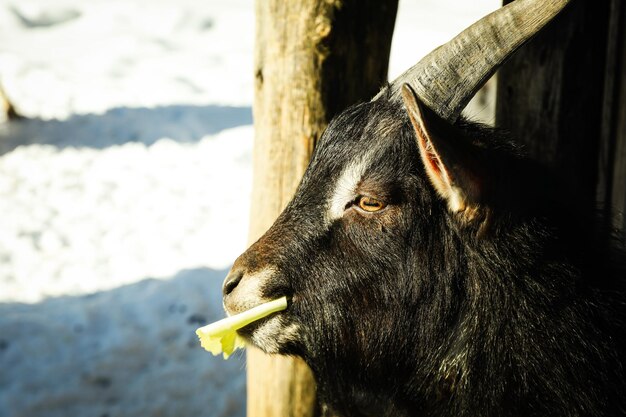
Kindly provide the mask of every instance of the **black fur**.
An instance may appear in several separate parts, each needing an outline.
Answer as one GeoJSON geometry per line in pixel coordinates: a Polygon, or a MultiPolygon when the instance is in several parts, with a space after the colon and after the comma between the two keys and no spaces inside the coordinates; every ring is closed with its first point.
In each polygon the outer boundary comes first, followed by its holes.
{"type": "MultiPolygon", "coordinates": [[[[551,173],[525,158],[503,133],[463,121],[453,126],[450,141],[465,141],[476,150],[489,186],[484,204],[491,211],[485,234],[477,231],[485,225],[462,221],[448,209],[425,175],[412,126],[401,102],[382,99],[350,108],[333,121],[318,144],[311,163],[294,198],[269,231],[238,260],[239,267],[252,270],[268,263],[275,266],[278,275],[264,286],[264,296],[271,298],[285,294],[292,298],[288,310],[282,313],[285,323],[297,323],[301,330],[297,339],[281,345],[279,353],[302,356],[313,370],[324,402],[342,416],[526,416],[626,416],[622,347],[622,314],[621,293],[610,287],[625,276],[609,257],[609,245],[601,243],[591,227],[592,219],[581,218],[574,199],[551,173]],[[389,205],[380,213],[364,214],[347,205],[344,216],[328,226],[324,220],[329,197],[343,168],[373,151],[375,160],[359,186],[362,191],[384,199],[389,205]]],[[[254,331],[253,325],[243,332],[249,335],[254,331]]]]}

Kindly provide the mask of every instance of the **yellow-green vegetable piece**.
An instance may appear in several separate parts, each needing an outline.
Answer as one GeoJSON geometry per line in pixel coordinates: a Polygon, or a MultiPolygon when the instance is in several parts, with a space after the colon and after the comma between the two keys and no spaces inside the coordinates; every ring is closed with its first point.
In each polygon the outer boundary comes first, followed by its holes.
{"type": "Polygon", "coordinates": [[[244,312],[207,325],[196,330],[198,336],[202,347],[214,355],[223,354],[224,359],[228,359],[234,350],[245,347],[244,339],[235,332],[239,329],[253,322],[261,319],[273,313],[287,309],[287,298],[283,297],[278,299],[262,304],[244,312]]]}

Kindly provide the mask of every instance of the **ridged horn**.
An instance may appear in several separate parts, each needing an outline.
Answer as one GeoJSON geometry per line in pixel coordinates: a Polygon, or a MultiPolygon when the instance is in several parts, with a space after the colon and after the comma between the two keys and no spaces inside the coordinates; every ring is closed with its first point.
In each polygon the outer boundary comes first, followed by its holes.
{"type": "MultiPolygon", "coordinates": [[[[434,50],[389,85],[393,98],[400,98],[402,85],[407,82],[427,106],[442,118],[450,122],[455,122],[464,108],[477,91],[504,62],[511,55],[551,20],[568,4],[570,0],[517,0],[486,16],[466,29],[450,41],[434,50]]],[[[375,99],[384,93],[381,92],[375,99]]]]}

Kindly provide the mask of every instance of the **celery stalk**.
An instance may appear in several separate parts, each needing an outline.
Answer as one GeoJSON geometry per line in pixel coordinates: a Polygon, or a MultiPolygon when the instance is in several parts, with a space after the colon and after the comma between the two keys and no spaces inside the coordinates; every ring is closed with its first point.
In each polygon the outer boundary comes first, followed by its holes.
{"type": "Polygon", "coordinates": [[[239,329],[251,323],[261,319],[273,313],[287,309],[287,298],[283,297],[278,299],[262,304],[251,309],[200,328],[195,331],[198,336],[202,347],[214,355],[223,354],[224,359],[228,359],[234,350],[245,347],[245,341],[235,332],[239,329]]]}

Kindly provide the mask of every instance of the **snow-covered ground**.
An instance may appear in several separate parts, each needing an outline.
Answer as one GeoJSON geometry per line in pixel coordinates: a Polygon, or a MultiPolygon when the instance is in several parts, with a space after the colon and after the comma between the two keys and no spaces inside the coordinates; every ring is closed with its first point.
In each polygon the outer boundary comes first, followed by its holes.
{"type": "MultiPolygon", "coordinates": [[[[14,123],[0,123],[0,417],[63,416],[243,416],[245,408],[245,355],[238,355],[226,362],[199,349],[193,332],[200,324],[221,318],[220,283],[229,266],[245,247],[249,212],[252,136],[252,72],[254,21],[253,0],[93,0],[81,2],[65,0],[0,0],[0,83],[19,111],[31,119],[14,123]]],[[[390,66],[392,78],[481,15],[498,7],[498,0],[401,0],[390,66]]],[[[478,106],[471,113],[489,120],[492,114],[478,106]]]]}

